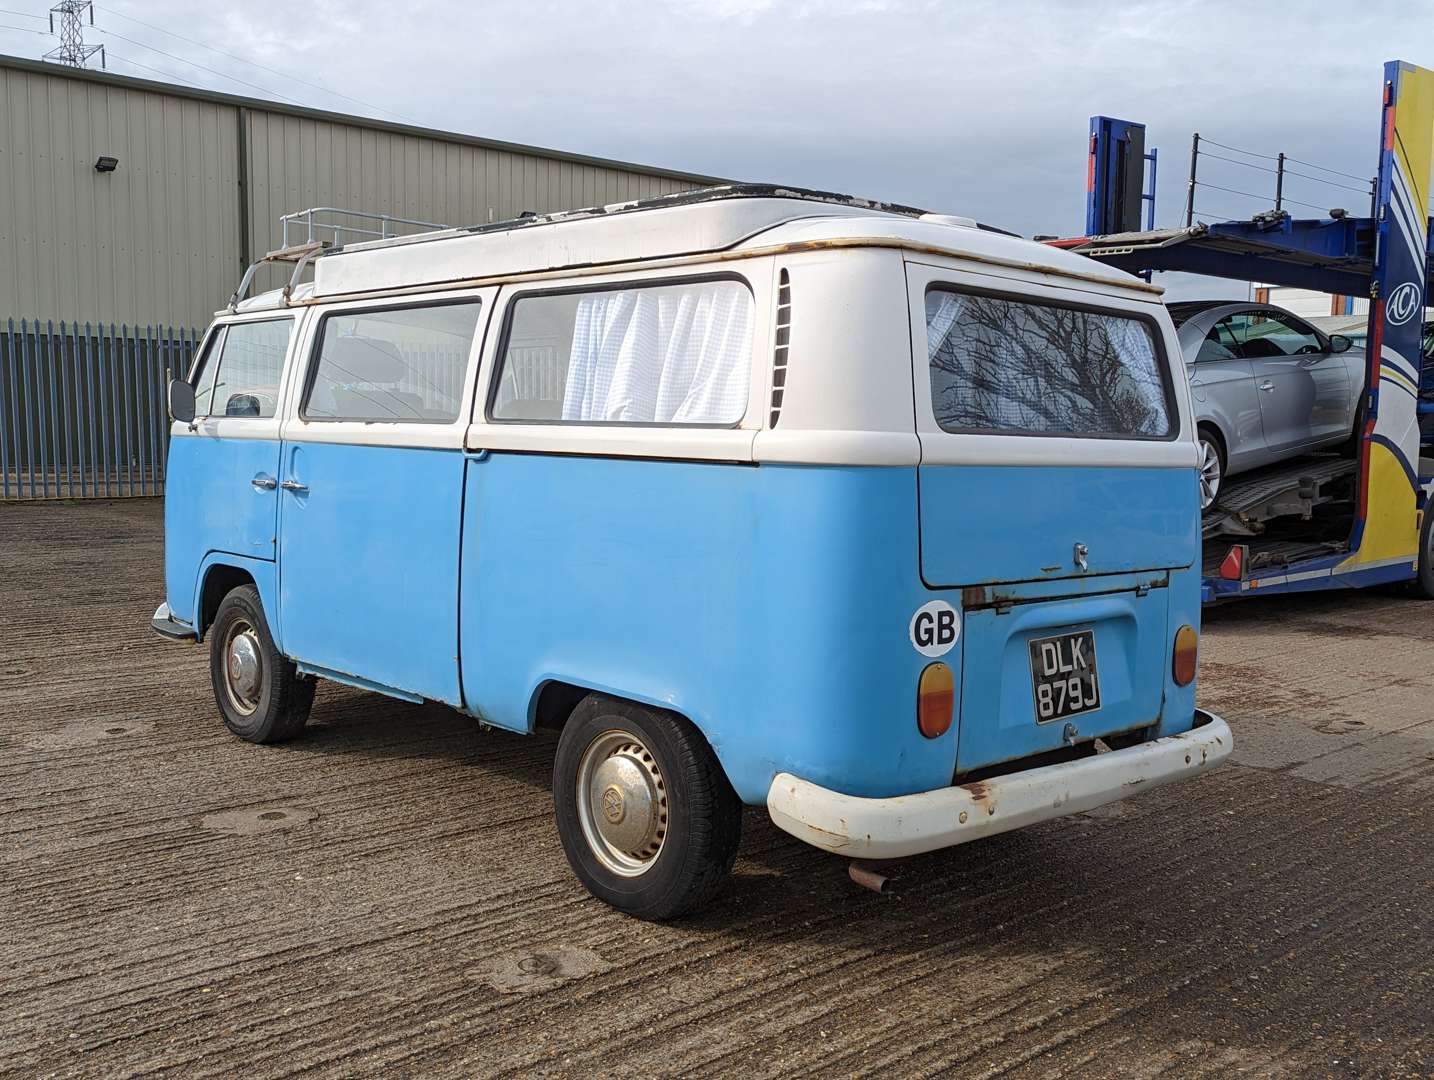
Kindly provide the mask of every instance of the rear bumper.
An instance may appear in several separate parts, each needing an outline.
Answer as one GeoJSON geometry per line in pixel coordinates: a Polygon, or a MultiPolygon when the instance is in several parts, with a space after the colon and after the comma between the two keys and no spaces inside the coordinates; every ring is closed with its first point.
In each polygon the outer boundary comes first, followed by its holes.
{"type": "Polygon", "coordinates": [[[165,639],[180,641],[195,641],[197,636],[192,626],[174,619],[167,603],[162,603],[155,612],[151,620],[150,628],[165,639]]]}
{"type": "Polygon", "coordinates": [[[1215,715],[1196,710],[1196,726],[1185,733],[1067,763],[1028,770],[974,783],[892,798],[865,798],[834,792],[787,773],[776,776],[766,797],[770,817],[780,828],[817,847],[854,858],[873,859],[898,858],[947,847],[1103,805],[1167,783],[1210,771],[1228,756],[1234,744],[1228,725],[1215,715]]]}

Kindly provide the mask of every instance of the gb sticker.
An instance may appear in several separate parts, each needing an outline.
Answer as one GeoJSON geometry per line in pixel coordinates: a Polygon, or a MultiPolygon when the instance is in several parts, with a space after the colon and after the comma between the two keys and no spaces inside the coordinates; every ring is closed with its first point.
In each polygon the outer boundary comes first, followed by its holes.
{"type": "Polygon", "coordinates": [[[959,615],[952,605],[943,600],[936,600],[927,603],[917,609],[910,622],[909,635],[914,648],[925,657],[941,657],[951,650],[959,638],[960,628],[959,615]]]}

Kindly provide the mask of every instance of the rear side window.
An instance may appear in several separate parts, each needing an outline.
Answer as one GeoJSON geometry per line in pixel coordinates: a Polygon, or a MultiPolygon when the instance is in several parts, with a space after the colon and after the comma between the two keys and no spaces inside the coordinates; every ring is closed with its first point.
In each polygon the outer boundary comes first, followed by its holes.
{"type": "Polygon", "coordinates": [[[944,431],[1043,434],[1088,437],[1163,438],[1173,435],[1173,404],[1162,354],[1148,321],[1116,313],[933,288],[926,296],[927,342],[933,412],[944,431]]]}
{"type": "Polygon", "coordinates": [[[731,279],[668,285],[646,285],[520,297],[513,304],[490,415],[497,420],[588,423],[731,425],[738,423],[746,412],[752,356],[753,299],[745,284],[731,279]]]}
{"type": "Polygon", "coordinates": [[[196,416],[266,418],[273,417],[277,410],[279,383],[293,325],[293,319],[283,319],[229,324],[215,333],[202,358],[196,380],[196,416]]]}
{"type": "Polygon", "coordinates": [[[396,309],[374,309],[324,317],[316,363],[302,414],[308,420],[450,423],[458,419],[464,381],[479,320],[481,303],[475,301],[396,309]]]}

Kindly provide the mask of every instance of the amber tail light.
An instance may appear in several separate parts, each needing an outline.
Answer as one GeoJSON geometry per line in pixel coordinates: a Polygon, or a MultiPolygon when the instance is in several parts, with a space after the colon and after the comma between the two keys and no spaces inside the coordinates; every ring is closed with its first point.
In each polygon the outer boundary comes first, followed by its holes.
{"type": "Polygon", "coordinates": [[[954,711],[954,677],[952,671],[945,663],[935,662],[928,665],[921,674],[918,689],[918,728],[925,737],[934,739],[944,734],[951,727],[954,711]]]}
{"type": "Polygon", "coordinates": [[[1197,666],[1198,648],[1198,635],[1194,628],[1185,624],[1176,632],[1172,660],[1172,673],[1175,683],[1180,686],[1189,685],[1195,678],[1197,666]]]}

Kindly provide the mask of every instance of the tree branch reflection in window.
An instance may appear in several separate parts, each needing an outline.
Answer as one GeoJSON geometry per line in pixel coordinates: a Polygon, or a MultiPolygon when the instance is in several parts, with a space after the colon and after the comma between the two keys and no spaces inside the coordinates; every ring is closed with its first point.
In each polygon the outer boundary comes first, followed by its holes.
{"type": "Polygon", "coordinates": [[[1171,432],[1170,411],[1161,366],[1148,325],[1142,320],[1111,314],[932,289],[926,296],[927,337],[933,409],[941,428],[952,431],[975,430],[1112,436],[1163,437],[1171,432]]]}

